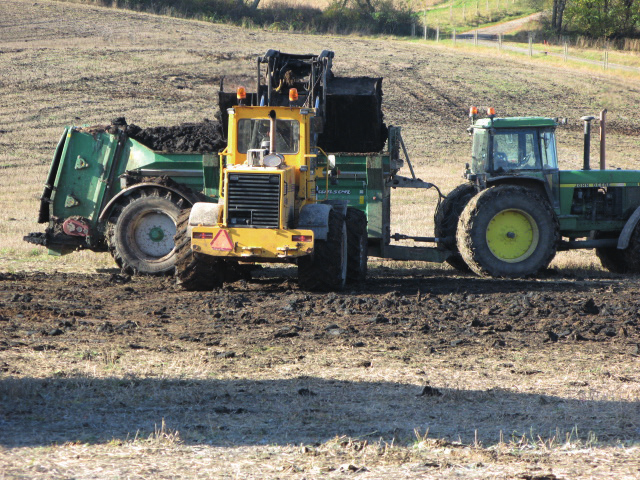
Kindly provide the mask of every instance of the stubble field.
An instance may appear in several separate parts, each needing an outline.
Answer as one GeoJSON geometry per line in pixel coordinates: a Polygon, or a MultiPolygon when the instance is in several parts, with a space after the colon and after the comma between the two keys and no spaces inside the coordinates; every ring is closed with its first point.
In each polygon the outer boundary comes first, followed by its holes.
{"type": "MultiPolygon", "coordinates": [[[[610,109],[609,162],[614,167],[637,168],[640,127],[635,110],[640,101],[637,79],[559,68],[513,56],[498,56],[467,49],[448,49],[392,40],[311,36],[251,30],[47,1],[7,0],[0,7],[0,295],[0,478],[566,478],[637,478],[640,474],[639,280],[602,271],[591,252],[559,255],[548,274],[536,280],[502,281],[480,279],[438,266],[371,262],[371,277],[363,287],[338,294],[306,294],[295,287],[294,269],[264,269],[253,282],[239,282],[212,293],[183,293],[169,279],[120,276],[109,256],[84,253],[53,259],[20,240],[24,234],[44,228],[35,224],[38,200],[52,152],[65,124],[101,124],[119,116],[144,127],[213,118],[219,79],[229,88],[254,85],[255,57],[270,48],[303,53],[335,50],[337,74],[384,76],[384,110],[387,123],[401,126],[418,175],[448,191],[458,184],[469,149],[466,114],[469,105],[493,106],[502,114],[570,117],[570,126],[559,133],[561,162],[570,169],[582,163],[580,116],[610,109]]],[[[436,195],[431,192],[395,194],[395,232],[429,235],[436,195]]]]}

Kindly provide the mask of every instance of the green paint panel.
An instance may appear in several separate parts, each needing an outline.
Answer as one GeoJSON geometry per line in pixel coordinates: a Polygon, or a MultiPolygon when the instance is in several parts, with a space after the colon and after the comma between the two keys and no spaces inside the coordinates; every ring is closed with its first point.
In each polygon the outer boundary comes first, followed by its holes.
{"type": "Polygon", "coordinates": [[[104,194],[106,174],[110,166],[117,143],[115,136],[104,133],[98,133],[93,135],[69,129],[55,181],[55,188],[52,194],[51,212],[54,217],[65,218],[72,216],[81,216],[89,219],[94,226],[98,216],[96,211],[104,194]],[[82,158],[87,167],[75,169],[78,157],[82,158]]]}

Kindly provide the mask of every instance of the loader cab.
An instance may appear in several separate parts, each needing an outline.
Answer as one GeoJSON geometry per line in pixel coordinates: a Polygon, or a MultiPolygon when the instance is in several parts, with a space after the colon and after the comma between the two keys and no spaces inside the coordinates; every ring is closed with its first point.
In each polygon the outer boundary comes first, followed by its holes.
{"type": "Polygon", "coordinates": [[[512,175],[523,176],[537,176],[544,172],[557,171],[558,167],[555,136],[556,122],[552,119],[536,117],[519,117],[515,118],[486,118],[477,120],[470,129],[473,136],[472,158],[470,169],[467,173],[467,177],[472,180],[480,175],[490,178],[512,175]]]}
{"type": "Polygon", "coordinates": [[[229,227],[248,228],[291,228],[296,224],[302,207],[316,201],[316,155],[311,154],[311,127],[317,111],[308,108],[277,106],[251,106],[239,105],[228,109],[228,146],[221,154],[220,197],[224,207],[222,224],[229,227]]]}

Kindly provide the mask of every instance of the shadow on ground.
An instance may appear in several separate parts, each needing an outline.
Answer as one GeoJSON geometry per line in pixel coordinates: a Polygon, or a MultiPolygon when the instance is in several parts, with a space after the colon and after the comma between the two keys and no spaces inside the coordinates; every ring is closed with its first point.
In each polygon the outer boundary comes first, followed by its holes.
{"type": "Polygon", "coordinates": [[[565,399],[557,397],[497,390],[480,391],[444,389],[423,396],[421,386],[386,382],[355,382],[306,377],[282,380],[171,380],[128,378],[99,379],[77,377],[50,379],[0,379],[0,445],[5,447],[43,446],[68,442],[101,443],[117,440],[147,439],[165,424],[165,432],[178,431],[182,441],[188,444],[208,444],[224,446],[275,444],[311,444],[342,436],[392,441],[400,445],[409,445],[416,440],[414,430],[429,431],[429,437],[473,443],[475,437],[486,446],[498,443],[502,431],[505,442],[525,435],[530,440],[556,438],[561,444],[570,432],[584,441],[595,435],[599,442],[640,441],[637,420],[640,416],[640,402],[565,399]]]}

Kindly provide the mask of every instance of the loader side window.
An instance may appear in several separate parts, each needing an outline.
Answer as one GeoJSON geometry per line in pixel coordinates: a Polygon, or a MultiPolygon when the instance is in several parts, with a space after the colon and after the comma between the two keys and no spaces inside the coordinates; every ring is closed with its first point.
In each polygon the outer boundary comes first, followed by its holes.
{"type": "MultiPolygon", "coordinates": [[[[264,142],[269,142],[270,121],[267,119],[240,119],[238,122],[238,132],[237,147],[239,153],[245,153],[250,149],[260,149],[264,142]]],[[[299,122],[295,120],[284,120],[276,119],[276,153],[287,154],[294,154],[298,153],[299,147],[299,122]]]]}

